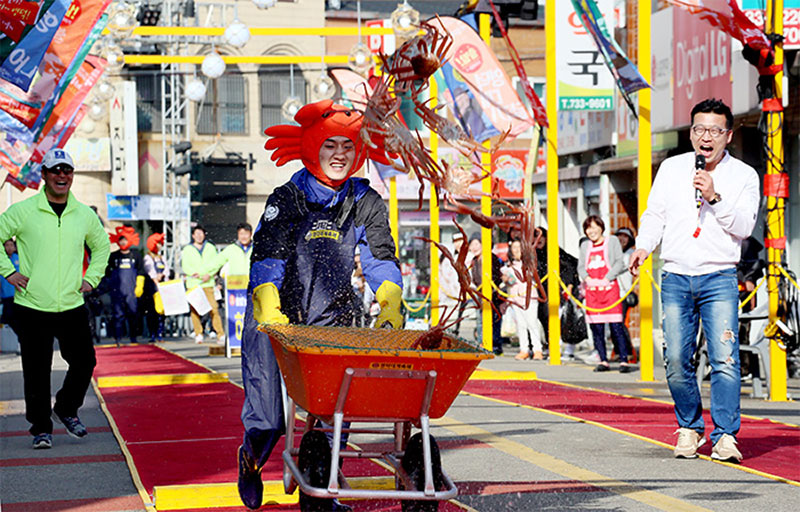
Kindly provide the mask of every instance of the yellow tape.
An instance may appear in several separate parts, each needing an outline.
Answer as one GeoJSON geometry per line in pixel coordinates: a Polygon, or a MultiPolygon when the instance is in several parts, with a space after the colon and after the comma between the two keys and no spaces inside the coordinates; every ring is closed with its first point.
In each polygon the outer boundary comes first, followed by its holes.
{"type": "Polygon", "coordinates": [[[763,284],[766,282],[766,276],[764,276],[759,283],[749,295],[739,304],[738,309],[742,309],[752,298],[763,284]]]}
{"type": "Polygon", "coordinates": [[[622,303],[629,294],[633,291],[633,287],[639,282],[639,277],[636,278],[627,292],[618,300],[612,304],[604,308],[595,308],[587,306],[576,298],[574,296],[560,277],[561,276],[556,276],[564,292],[582,309],[592,312],[604,312],[612,309],[622,303]]]}
{"type": "Polygon", "coordinates": [[[644,270],[646,271],[649,276],[651,280],[652,285],[656,288],[659,293],[659,294],[663,292],[662,291],[660,287],[657,283],[649,269],[644,270]]]}
{"type": "Polygon", "coordinates": [[[787,272],[782,266],[777,266],[778,270],[799,290],[800,290],[800,286],[798,286],[798,284],[787,272]]]}
{"type": "Polygon", "coordinates": [[[423,300],[421,305],[417,308],[412,308],[403,298],[402,301],[403,303],[408,310],[408,311],[413,312],[415,313],[420,311],[424,308],[428,301],[431,293],[431,288],[429,288],[427,293],[423,300]]]}

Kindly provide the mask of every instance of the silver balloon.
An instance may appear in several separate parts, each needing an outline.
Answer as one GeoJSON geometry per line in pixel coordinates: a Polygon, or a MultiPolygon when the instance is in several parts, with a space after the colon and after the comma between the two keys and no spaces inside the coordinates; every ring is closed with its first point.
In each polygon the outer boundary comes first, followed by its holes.
{"type": "Polygon", "coordinates": [[[206,93],[206,87],[202,80],[195,77],[190,80],[187,84],[185,89],[185,93],[188,99],[195,102],[203,101],[206,93]]]}
{"type": "Polygon", "coordinates": [[[99,81],[95,87],[95,94],[99,100],[107,101],[111,99],[114,95],[115,91],[115,87],[113,83],[106,78],[104,78],[99,81]]]}
{"type": "Polygon", "coordinates": [[[224,74],[226,65],[223,59],[216,51],[212,51],[210,54],[206,55],[202,62],[201,69],[202,73],[209,78],[214,79],[218,78],[224,74]]]}
{"type": "Polygon", "coordinates": [[[115,42],[106,45],[103,57],[107,60],[106,70],[113,73],[119,72],[123,69],[125,62],[125,56],[121,46],[115,42]]]}
{"type": "Polygon", "coordinates": [[[94,121],[99,121],[104,120],[108,110],[107,103],[99,100],[93,100],[89,106],[87,114],[90,119],[94,121]]]}
{"type": "Polygon", "coordinates": [[[285,101],[282,106],[282,110],[281,111],[284,118],[290,121],[294,121],[294,117],[297,112],[303,105],[299,98],[295,96],[289,96],[285,101]]]}

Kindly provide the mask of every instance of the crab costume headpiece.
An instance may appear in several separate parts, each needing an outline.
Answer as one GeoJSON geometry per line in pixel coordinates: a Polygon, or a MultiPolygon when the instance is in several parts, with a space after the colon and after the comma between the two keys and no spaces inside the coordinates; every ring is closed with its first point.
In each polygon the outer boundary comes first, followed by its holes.
{"type": "Polygon", "coordinates": [[[115,233],[109,235],[109,239],[111,243],[116,243],[123,251],[130,247],[139,245],[140,239],[138,234],[132,226],[119,226],[115,228],[115,233]],[[123,241],[119,240],[122,238],[126,239],[123,241]]]}
{"type": "Polygon", "coordinates": [[[332,100],[328,99],[306,105],[297,112],[294,119],[301,126],[277,125],[265,129],[265,134],[270,138],[265,145],[265,149],[274,151],[270,157],[279,167],[299,158],[308,170],[322,183],[335,188],[343,183],[363,166],[366,158],[385,164],[390,163],[383,149],[383,140],[373,140],[377,148],[370,147],[362,140],[359,133],[362,125],[362,113],[334,104],[332,100]],[[337,136],[345,136],[355,144],[356,158],[346,177],[340,180],[333,180],[326,176],[320,165],[319,158],[320,149],[325,140],[337,136]]]}
{"type": "Polygon", "coordinates": [[[148,250],[154,254],[158,253],[158,245],[164,245],[165,237],[164,233],[153,233],[147,238],[146,245],[148,250]]]}

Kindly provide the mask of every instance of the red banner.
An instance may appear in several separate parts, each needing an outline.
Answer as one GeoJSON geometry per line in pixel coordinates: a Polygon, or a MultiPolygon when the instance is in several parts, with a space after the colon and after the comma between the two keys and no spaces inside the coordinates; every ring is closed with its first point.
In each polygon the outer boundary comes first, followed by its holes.
{"type": "Polygon", "coordinates": [[[13,19],[0,14],[0,32],[1,32],[17,43],[22,39],[24,29],[27,25],[22,21],[13,19]]]}
{"type": "Polygon", "coordinates": [[[0,90],[0,108],[4,111],[20,121],[31,129],[41,110],[27,103],[19,101],[0,90]]]}
{"type": "Polygon", "coordinates": [[[49,98],[55,89],[59,80],[73,60],[87,36],[112,0],[73,0],[64,17],[39,67],[40,78],[33,86],[34,95],[44,99],[49,98]]]}
{"type": "Polygon", "coordinates": [[[686,10],[716,28],[738,40],[743,44],[759,50],[772,48],[767,36],[740,10],[736,0],[667,0],[671,3],[686,10]]]}
{"type": "Polygon", "coordinates": [[[0,15],[10,19],[20,21],[27,25],[31,25],[35,23],[40,5],[36,2],[21,0],[3,0],[0,4],[0,15]]]}

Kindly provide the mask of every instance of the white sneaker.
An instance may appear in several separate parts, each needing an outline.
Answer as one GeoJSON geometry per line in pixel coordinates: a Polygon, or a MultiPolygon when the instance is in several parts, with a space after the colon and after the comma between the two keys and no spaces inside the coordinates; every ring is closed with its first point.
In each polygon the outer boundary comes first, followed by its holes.
{"type": "Polygon", "coordinates": [[[217,338],[217,336],[216,332],[212,331],[211,331],[209,335],[209,337],[212,341],[213,340],[217,338]]]}
{"type": "Polygon", "coordinates": [[[195,337],[195,343],[197,344],[201,344],[204,342],[204,338],[203,334],[197,334],[195,337]]]}
{"type": "Polygon", "coordinates": [[[716,460],[740,463],[742,459],[742,455],[738,449],[736,439],[731,435],[724,433],[714,446],[713,446],[711,458],[716,460]]]}
{"type": "Polygon", "coordinates": [[[673,453],[676,458],[686,458],[688,459],[697,458],[697,449],[705,443],[705,437],[692,429],[686,428],[680,428],[674,432],[678,434],[678,440],[673,453]]]}
{"type": "Polygon", "coordinates": [[[216,344],[220,346],[225,346],[226,344],[226,337],[223,335],[217,339],[216,344]]]}

